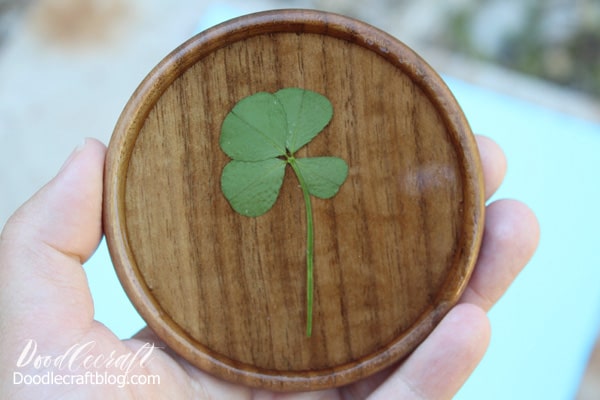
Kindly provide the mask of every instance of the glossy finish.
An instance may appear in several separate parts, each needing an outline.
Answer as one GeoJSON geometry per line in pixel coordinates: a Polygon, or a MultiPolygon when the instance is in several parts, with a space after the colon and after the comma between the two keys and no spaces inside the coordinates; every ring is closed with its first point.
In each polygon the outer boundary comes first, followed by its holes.
{"type": "Polygon", "coordinates": [[[419,344],[459,298],[474,267],[482,235],[484,211],[482,172],[473,135],[456,101],[436,73],[412,51],[388,35],[363,23],[336,15],[312,11],[288,10],[255,14],[222,24],[191,39],[173,52],[151,72],[131,98],[117,124],[109,147],[105,179],[105,233],[115,268],[128,295],[144,319],[167,344],[193,364],[221,378],[253,386],[287,391],[339,386],[363,378],[403,358],[419,344]],[[220,191],[220,174],[228,159],[219,147],[221,121],[239,99],[259,91],[273,91],[286,87],[301,87],[325,94],[333,104],[335,114],[329,126],[297,156],[337,155],[349,163],[349,178],[334,199],[312,199],[315,227],[315,293],[313,337],[305,338],[305,220],[302,193],[289,173],[273,210],[258,218],[243,217],[232,210],[220,191]]]}

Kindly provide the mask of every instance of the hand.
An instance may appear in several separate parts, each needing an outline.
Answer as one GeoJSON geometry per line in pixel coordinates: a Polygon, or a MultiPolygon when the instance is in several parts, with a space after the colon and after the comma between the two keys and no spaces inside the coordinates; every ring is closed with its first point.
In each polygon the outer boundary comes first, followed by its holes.
{"type": "MultiPolygon", "coordinates": [[[[58,357],[76,344],[93,343],[93,347],[85,348],[85,354],[98,363],[96,371],[109,374],[123,374],[118,365],[106,365],[107,357],[135,353],[147,343],[161,343],[147,327],[132,339],[121,341],[102,324],[94,320],[94,306],[82,264],[93,254],[101,239],[102,176],[106,147],[92,139],[72,154],[58,174],[11,217],[0,236],[0,390],[3,398],[36,399],[199,399],[203,398],[224,399],[273,398],[273,394],[225,382],[199,371],[167,349],[155,349],[149,362],[136,364],[130,375],[160,376],[160,384],[148,385],[86,384],[15,384],[15,379],[48,373],[80,375],[95,372],[93,365],[76,365],[66,369],[58,357]],[[23,354],[28,343],[30,352],[23,354]]],[[[475,271],[462,298],[422,344],[403,363],[350,386],[320,392],[284,394],[276,398],[295,399],[450,399],[460,388],[483,356],[489,340],[490,330],[486,312],[501,296],[532,255],[539,239],[539,229],[535,216],[527,207],[517,201],[501,200],[488,205],[482,248],[475,271]]],[[[477,137],[484,166],[486,197],[490,197],[500,185],[506,169],[502,150],[488,138],[477,137]]]]}

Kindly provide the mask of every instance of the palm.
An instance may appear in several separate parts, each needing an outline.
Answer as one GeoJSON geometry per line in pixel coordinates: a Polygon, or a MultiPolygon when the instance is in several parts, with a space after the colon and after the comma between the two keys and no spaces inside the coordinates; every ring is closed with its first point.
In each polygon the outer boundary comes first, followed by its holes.
{"type": "MultiPolygon", "coordinates": [[[[121,341],[103,325],[93,320],[93,303],[82,265],[97,247],[101,237],[102,168],[106,147],[95,141],[88,141],[87,145],[70,159],[58,176],[15,214],[5,228],[0,239],[0,306],[3,314],[0,320],[0,391],[9,398],[188,399],[216,398],[221,399],[274,399],[274,394],[224,382],[199,371],[171,352],[147,328],[130,340],[121,341]],[[157,343],[150,361],[136,364],[130,375],[159,376],[160,384],[118,386],[114,385],[14,385],[13,378],[19,356],[28,340],[35,340],[40,355],[60,355],[75,344],[94,343],[88,354],[93,359],[114,355],[134,354],[147,343],[157,343]]],[[[485,351],[489,335],[489,327],[485,313],[502,294],[532,254],[538,239],[538,227],[534,215],[520,203],[513,201],[500,201],[488,205],[483,245],[476,269],[463,298],[419,348],[403,363],[350,386],[334,390],[280,395],[276,398],[295,399],[361,399],[372,395],[373,399],[405,398],[442,399],[452,397],[472,371],[485,351]]],[[[483,160],[487,194],[488,198],[501,183],[505,168],[501,151],[488,139],[478,138],[483,160]]],[[[124,372],[117,366],[99,365],[97,369],[117,375],[124,372]]],[[[30,364],[19,371],[41,373],[30,364]]],[[[80,374],[91,369],[87,366],[68,373],[80,374]]]]}

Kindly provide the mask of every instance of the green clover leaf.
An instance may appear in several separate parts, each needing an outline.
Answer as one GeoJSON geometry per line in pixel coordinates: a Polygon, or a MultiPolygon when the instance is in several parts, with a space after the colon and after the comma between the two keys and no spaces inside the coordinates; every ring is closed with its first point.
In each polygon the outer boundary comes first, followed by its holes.
{"type": "Polygon", "coordinates": [[[313,139],[328,125],[333,115],[333,107],[327,98],[313,91],[296,88],[287,88],[274,93],[260,92],[240,100],[225,118],[221,129],[220,144],[223,151],[232,159],[223,169],[221,183],[223,194],[236,212],[249,217],[257,217],[271,209],[278,197],[285,173],[285,168],[288,163],[295,173],[303,192],[307,222],[307,319],[306,336],[312,336],[313,284],[313,258],[314,236],[312,208],[310,195],[327,200],[336,195],[348,174],[348,166],[343,159],[336,157],[317,157],[295,158],[294,153],[313,139]]]}
{"type": "Polygon", "coordinates": [[[285,110],[280,102],[270,93],[261,92],[241,100],[226,117],[222,126],[220,141],[221,148],[232,160],[247,161],[259,161],[284,155],[286,151],[286,144],[287,133],[284,129],[287,125],[285,110]]]}
{"type": "Polygon", "coordinates": [[[287,121],[286,148],[292,154],[309,142],[327,126],[333,115],[333,109],[331,104],[327,98],[315,92],[310,91],[297,88],[287,88],[279,91],[274,94],[282,105],[285,111],[287,121]]]}
{"type": "Polygon", "coordinates": [[[328,199],[336,195],[340,187],[346,179],[348,171],[348,167],[346,163],[343,159],[335,157],[316,157],[314,158],[300,158],[296,159],[298,166],[306,182],[308,191],[313,196],[323,199],[328,199]]]}
{"type": "Polygon", "coordinates": [[[239,213],[243,215],[252,217],[259,216],[267,212],[274,204],[278,196],[284,177],[286,162],[278,158],[252,162],[233,160],[226,165],[223,171],[221,183],[223,193],[234,209],[239,213]]]}

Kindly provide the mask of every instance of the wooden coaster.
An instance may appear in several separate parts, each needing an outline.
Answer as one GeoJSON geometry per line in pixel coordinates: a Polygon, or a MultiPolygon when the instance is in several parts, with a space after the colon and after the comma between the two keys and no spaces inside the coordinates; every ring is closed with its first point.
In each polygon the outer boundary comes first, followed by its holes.
{"type": "Polygon", "coordinates": [[[104,221],[106,237],[118,276],[133,304],[157,335],[189,362],[218,377],[245,385],[284,391],[320,389],[344,385],[370,375],[403,359],[424,339],[461,296],[476,261],[483,231],[484,199],[482,173],[475,140],[458,104],[439,76],[419,56],[391,36],[364,23],[334,14],[302,10],[281,10],[250,15],[221,24],[190,39],[164,59],[139,86],[122,113],[111,140],[106,163],[104,221]],[[275,92],[288,86],[320,92],[332,102],[334,114],[327,128],[297,154],[303,156],[335,155],[348,162],[349,176],[336,196],[327,200],[312,198],[315,234],[314,279],[315,295],[312,337],[306,337],[306,224],[302,193],[293,174],[287,171],[281,192],[272,210],[256,219],[236,214],[221,192],[220,176],[229,159],[218,146],[223,119],[240,99],[261,91],[275,92]]]}

